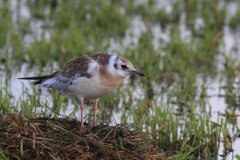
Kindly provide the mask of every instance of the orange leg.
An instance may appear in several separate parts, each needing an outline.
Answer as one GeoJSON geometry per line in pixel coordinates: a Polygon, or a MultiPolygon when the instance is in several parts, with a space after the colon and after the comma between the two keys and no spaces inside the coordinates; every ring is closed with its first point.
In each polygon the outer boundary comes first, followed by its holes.
{"type": "Polygon", "coordinates": [[[80,129],[81,131],[84,127],[83,123],[83,119],[84,105],[82,100],[81,103],[81,125],[80,129]]]}
{"type": "Polygon", "coordinates": [[[96,117],[97,105],[98,99],[96,99],[94,105],[93,104],[94,111],[93,120],[92,127],[95,125],[96,117]]]}

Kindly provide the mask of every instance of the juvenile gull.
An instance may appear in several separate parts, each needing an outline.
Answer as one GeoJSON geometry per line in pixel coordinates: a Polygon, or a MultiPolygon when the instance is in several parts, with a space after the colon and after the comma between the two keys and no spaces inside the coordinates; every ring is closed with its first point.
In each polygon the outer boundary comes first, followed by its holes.
{"type": "Polygon", "coordinates": [[[125,78],[129,75],[137,75],[144,76],[143,73],[135,69],[131,63],[123,57],[107,54],[93,54],[80,57],[70,62],[61,70],[53,73],[49,75],[37,77],[32,77],[18,78],[25,80],[37,80],[31,83],[34,85],[38,85],[43,88],[51,88],[55,90],[60,90],[65,97],[75,99],[81,104],[81,124],[80,131],[84,128],[83,121],[84,101],[95,100],[93,107],[94,109],[94,113],[92,126],[94,126],[96,119],[96,115],[97,105],[98,99],[110,93],[116,89],[122,81],[125,78]]]}

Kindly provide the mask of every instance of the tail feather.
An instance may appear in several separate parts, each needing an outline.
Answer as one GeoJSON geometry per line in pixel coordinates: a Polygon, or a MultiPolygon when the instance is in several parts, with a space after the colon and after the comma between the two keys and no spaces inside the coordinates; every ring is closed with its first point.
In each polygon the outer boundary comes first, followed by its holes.
{"type": "Polygon", "coordinates": [[[40,84],[47,79],[54,77],[58,72],[59,74],[59,71],[56,72],[52,73],[54,74],[42,76],[36,77],[27,77],[19,78],[17,79],[28,80],[38,80],[30,83],[34,85],[40,84]]]}
{"type": "Polygon", "coordinates": [[[36,81],[30,83],[34,85],[41,84],[42,83],[44,79],[40,80],[36,81]]]}
{"type": "Polygon", "coordinates": [[[47,76],[43,76],[35,77],[29,77],[19,78],[17,79],[30,80],[40,80],[44,79],[48,77],[48,74],[47,76]]]}
{"type": "Polygon", "coordinates": [[[17,79],[28,80],[38,80],[30,83],[34,85],[41,84],[43,80],[47,78],[49,76],[41,76],[39,77],[29,77],[19,78],[17,79]]]}

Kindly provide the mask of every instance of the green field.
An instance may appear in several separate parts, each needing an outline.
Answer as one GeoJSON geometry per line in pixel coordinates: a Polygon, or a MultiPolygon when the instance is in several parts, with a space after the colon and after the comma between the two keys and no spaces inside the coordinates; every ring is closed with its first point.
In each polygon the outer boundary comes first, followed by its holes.
{"type": "MultiPolygon", "coordinates": [[[[172,0],[168,2],[163,0],[123,0],[119,1],[109,0],[100,1],[90,0],[86,1],[66,0],[27,0],[23,1],[11,0],[0,0],[0,117],[3,121],[5,114],[19,114],[28,117],[35,118],[48,116],[58,118],[67,118],[80,119],[80,107],[77,101],[62,97],[60,92],[51,90],[43,89],[33,86],[29,82],[18,80],[19,77],[47,75],[61,69],[70,61],[84,55],[100,53],[107,53],[121,56],[131,61],[135,68],[143,72],[146,77],[129,77],[112,93],[100,99],[97,114],[97,122],[114,126],[118,124],[128,124],[131,130],[139,130],[151,134],[148,138],[155,142],[154,147],[165,150],[166,157],[174,159],[196,159],[200,158],[213,159],[233,159],[240,154],[240,132],[239,125],[240,94],[239,90],[240,86],[239,78],[240,66],[240,1],[236,0],[172,0]]],[[[92,102],[86,102],[85,122],[91,122],[93,114],[92,102]]],[[[0,159],[7,159],[2,147],[0,142],[0,159]]],[[[19,157],[24,158],[24,148],[19,157]]],[[[52,159],[57,159],[55,154],[52,159]]]]}

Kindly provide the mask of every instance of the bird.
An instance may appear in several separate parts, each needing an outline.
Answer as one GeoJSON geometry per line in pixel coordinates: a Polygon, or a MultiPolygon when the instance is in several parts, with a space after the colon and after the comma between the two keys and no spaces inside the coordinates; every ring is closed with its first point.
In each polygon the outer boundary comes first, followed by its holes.
{"type": "Polygon", "coordinates": [[[80,132],[85,127],[83,123],[84,101],[94,101],[93,107],[94,111],[93,120],[91,127],[95,125],[96,120],[96,116],[97,106],[98,99],[112,92],[119,86],[123,79],[130,75],[134,75],[145,76],[143,73],[135,69],[130,61],[122,57],[114,55],[102,53],[87,55],[75,59],[71,61],[62,69],[51,74],[43,76],[18,78],[24,80],[36,80],[30,83],[36,85],[42,88],[50,88],[61,91],[61,94],[67,98],[75,99],[80,103],[81,115],[81,119],[80,132]]]}

